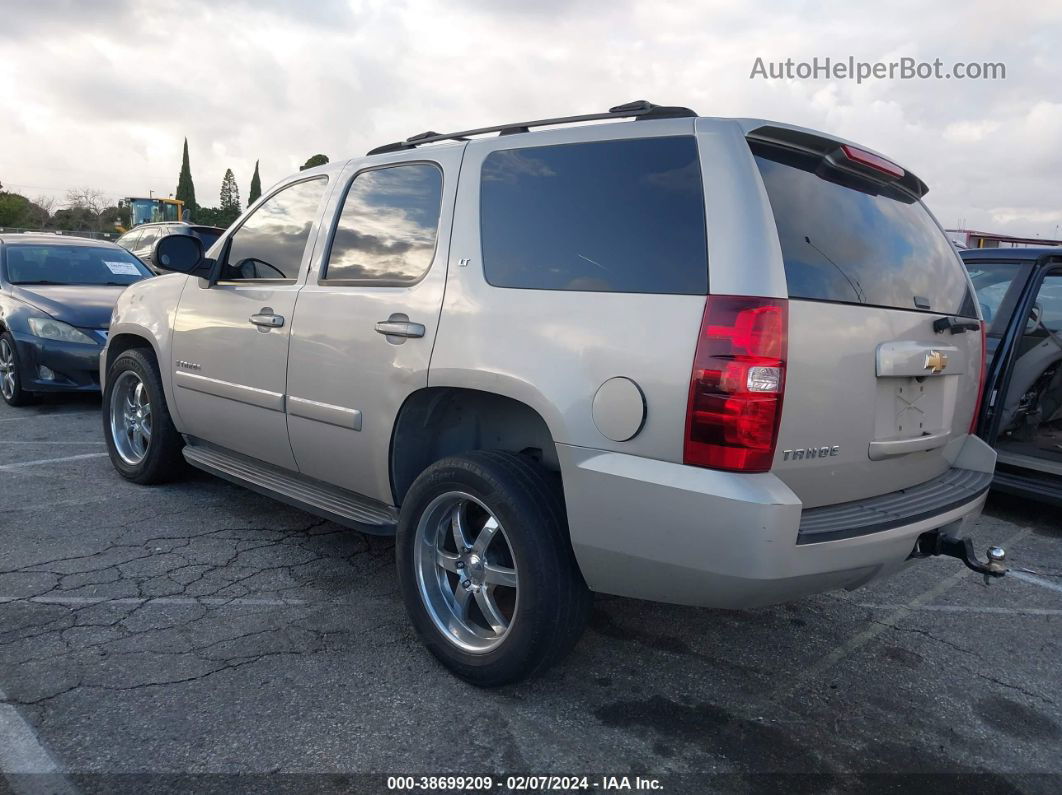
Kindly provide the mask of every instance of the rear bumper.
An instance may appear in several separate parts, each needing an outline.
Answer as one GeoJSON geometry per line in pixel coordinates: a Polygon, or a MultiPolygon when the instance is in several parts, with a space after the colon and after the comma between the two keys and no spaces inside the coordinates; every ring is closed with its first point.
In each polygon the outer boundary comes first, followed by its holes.
{"type": "Polygon", "coordinates": [[[920,534],[937,528],[952,536],[966,535],[982,509],[995,459],[993,449],[972,435],[965,442],[953,466],[984,475],[984,484],[957,504],[942,502],[939,510],[914,514],[911,520],[892,521],[887,528],[822,542],[801,538],[802,504],[795,494],[773,474],[735,474],[558,444],[573,547],[584,577],[592,590],[657,601],[726,608],[745,608],[787,601],[804,595],[842,588],[854,588],[904,567],[920,534]]]}
{"type": "Polygon", "coordinates": [[[99,362],[103,344],[95,345],[72,343],[40,338],[29,334],[15,334],[23,390],[34,392],[71,391],[96,391],[100,390],[99,375],[99,362]],[[53,377],[47,377],[42,367],[52,371],[53,377]]]}

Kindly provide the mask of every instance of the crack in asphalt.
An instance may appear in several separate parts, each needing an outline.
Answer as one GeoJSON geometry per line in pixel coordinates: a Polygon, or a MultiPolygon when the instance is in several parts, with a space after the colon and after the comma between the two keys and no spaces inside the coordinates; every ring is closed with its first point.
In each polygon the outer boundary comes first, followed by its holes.
{"type": "MultiPolygon", "coordinates": [[[[92,552],[54,557],[0,570],[0,582],[18,582],[20,594],[3,602],[8,620],[0,633],[0,660],[13,668],[37,665],[57,669],[48,682],[24,686],[19,697],[8,694],[7,702],[20,706],[40,706],[77,690],[129,691],[190,683],[277,657],[313,655],[335,650],[336,638],[352,638],[365,631],[354,626],[328,626],[328,611],[340,610],[338,599],[294,600],[268,606],[268,627],[252,626],[261,616],[234,621],[224,609],[253,594],[277,597],[338,582],[345,592],[358,578],[358,571],[390,557],[391,539],[376,539],[318,519],[284,530],[240,527],[145,534],[143,525],[157,519],[145,511],[112,527],[110,540],[92,552]],[[166,604],[166,620],[159,621],[156,600],[187,596],[189,604],[166,604]],[[39,600],[85,597],[85,603],[39,600]],[[172,675],[158,676],[162,668],[172,675]]],[[[167,513],[168,521],[204,510],[202,504],[167,513]]],[[[369,632],[395,631],[396,621],[374,625],[369,632]]],[[[410,637],[400,630],[397,642],[410,643],[410,637]]],[[[372,597],[394,596],[377,590],[372,597]]]]}

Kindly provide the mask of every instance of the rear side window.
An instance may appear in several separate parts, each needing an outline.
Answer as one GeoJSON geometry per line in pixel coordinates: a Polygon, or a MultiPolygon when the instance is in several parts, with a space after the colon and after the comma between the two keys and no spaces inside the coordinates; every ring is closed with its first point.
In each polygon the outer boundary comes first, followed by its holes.
{"type": "Polygon", "coordinates": [[[750,142],[772,207],[782,251],[790,297],[953,314],[974,314],[966,277],[955,249],[921,202],[896,187],[871,182],[827,166],[820,156],[750,142]]]}
{"type": "Polygon", "coordinates": [[[486,281],[496,287],[641,293],[706,294],[708,277],[704,201],[696,143],[692,135],[572,144],[494,151],[484,160],[481,177],[481,219],[483,264],[486,281]]]}

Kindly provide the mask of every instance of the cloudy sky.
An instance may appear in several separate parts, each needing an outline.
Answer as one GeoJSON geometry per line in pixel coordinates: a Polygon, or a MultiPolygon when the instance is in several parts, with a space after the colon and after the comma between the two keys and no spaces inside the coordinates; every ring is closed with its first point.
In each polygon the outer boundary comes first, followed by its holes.
{"type": "Polygon", "coordinates": [[[72,186],[94,186],[111,197],[175,191],[183,138],[187,135],[199,203],[216,204],[224,168],[232,167],[245,198],[254,164],[259,158],[264,186],[284,177],[317,151],[337,160],[427,129],[445,130],[596,110],[634,99],[690,106],[703,115],[764,117],[829,131],[885,152],[929,183],[928,203],[944,224],[1062,238],[1062,82],[1059,78],[1062,4],[1027,0],[965,0],[953,3],[708,0],[467,0],[444,3],[425,0],[242,0],[125,2],[121,0],[0,0],[0,180],[8,190],[61,197],[72,186]],[[767,61],[825,58],[882,61],[1004,62],[1004,80],[750,80],[757,55],[767,61]]]}

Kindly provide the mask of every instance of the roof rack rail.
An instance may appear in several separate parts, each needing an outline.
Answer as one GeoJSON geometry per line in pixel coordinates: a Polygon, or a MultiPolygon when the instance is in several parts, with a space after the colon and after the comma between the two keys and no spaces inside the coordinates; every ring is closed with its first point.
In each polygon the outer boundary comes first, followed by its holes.
{"type": "Polygon", "coordinates": [[[588,114],[521,122],[506,124],[450,133],[440,133],[429,131],[418,134],[401,141],[384,145],[371,149],[366,155],[371,155],[408,150],[423,144],[449,140],[467,140],[472,136],[495,133],[501,136],[529,132],[530,128],[599,120],[622,118],[633,118],[637,120],[671,118],[690,118],[699,115],[694,111],[685,107],[656,105],[645,100],[640,100],[612,107],[605,113],[588,114]]]}

